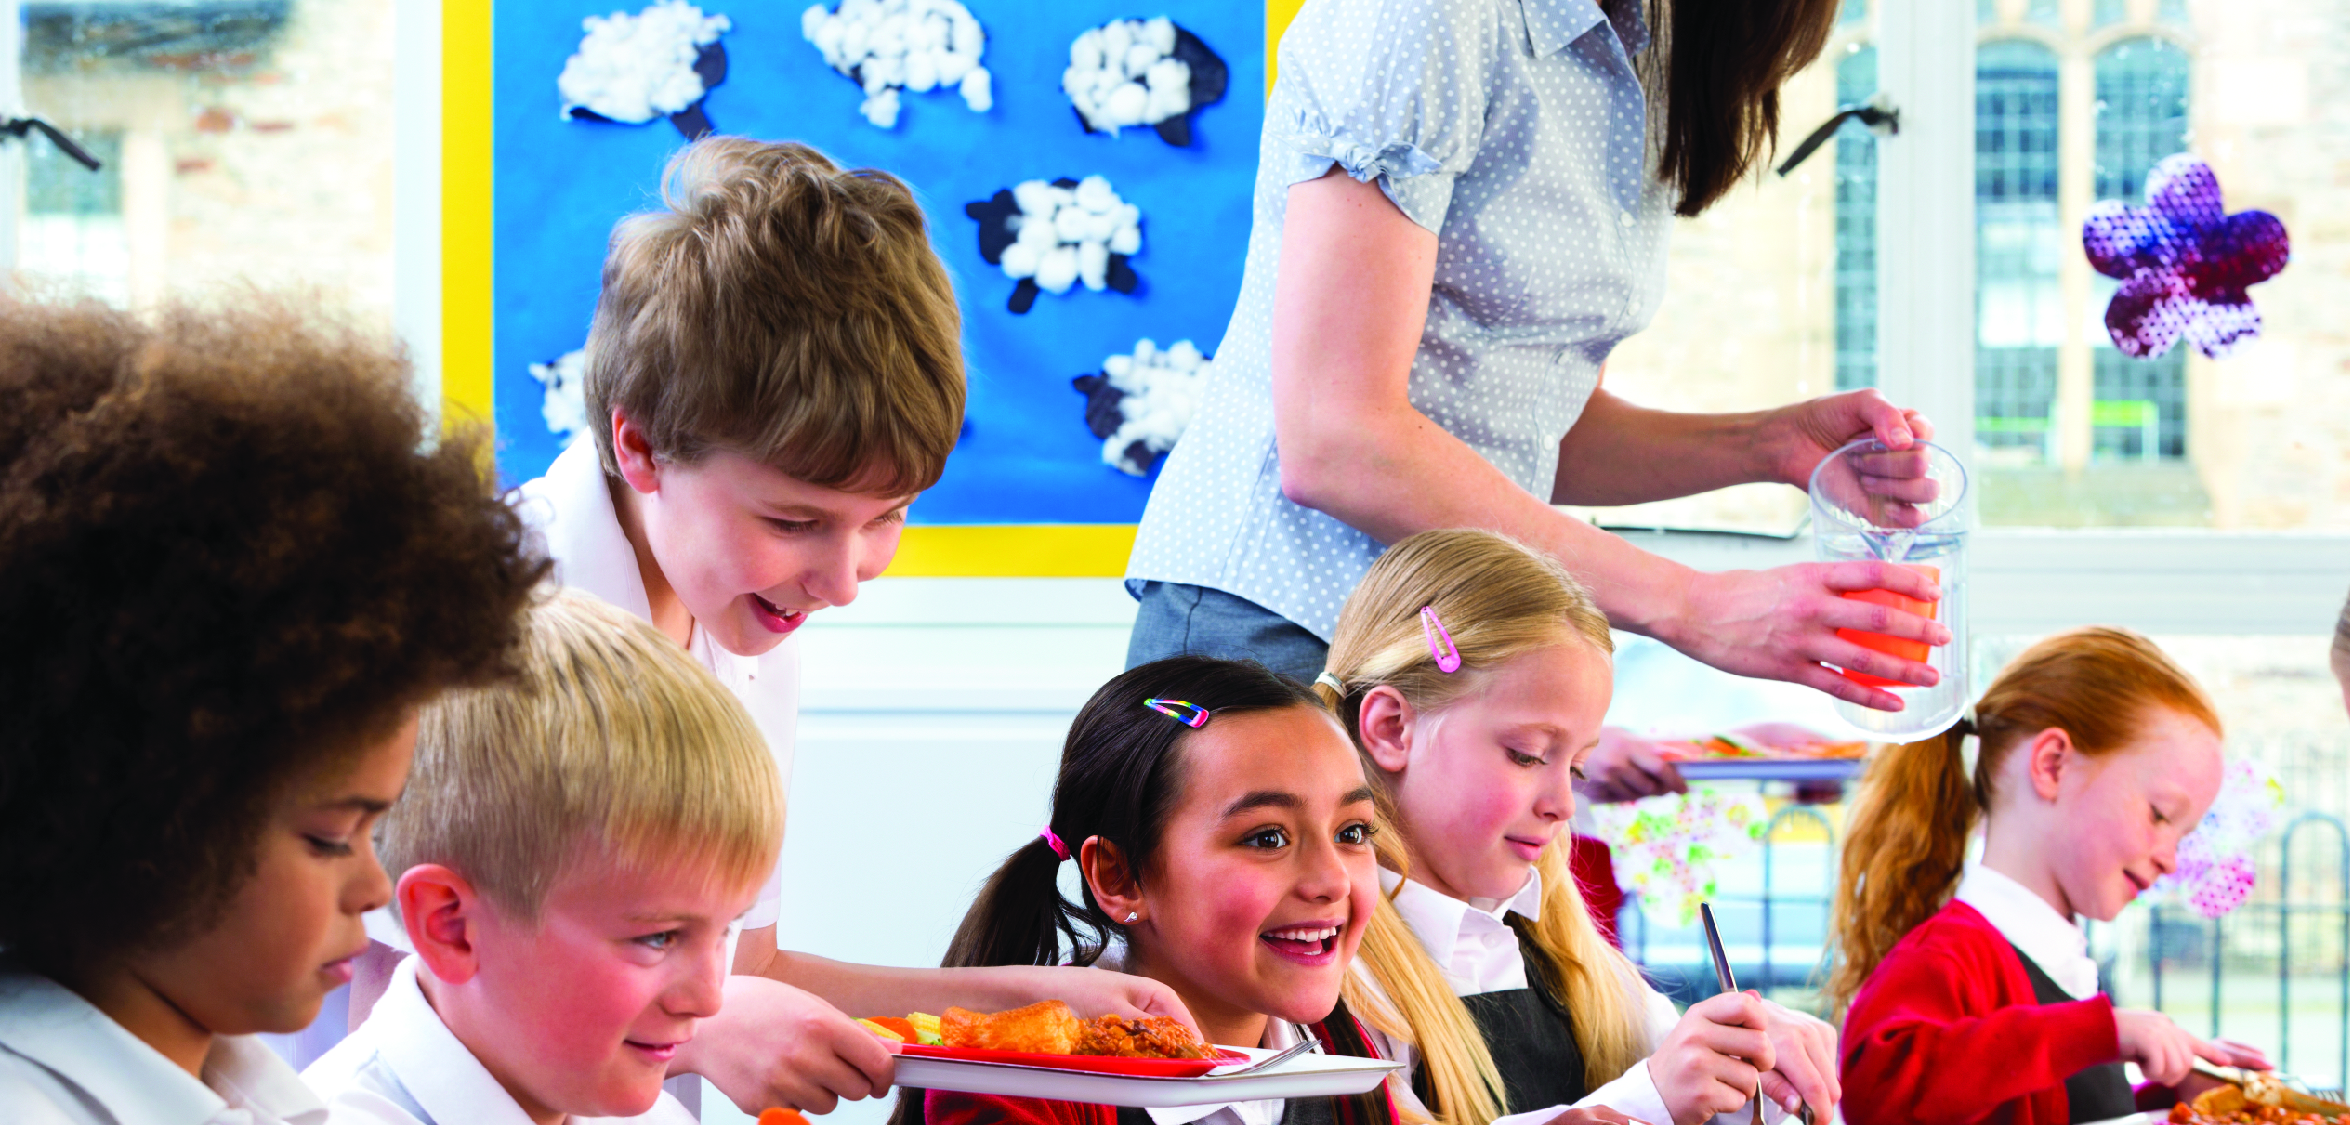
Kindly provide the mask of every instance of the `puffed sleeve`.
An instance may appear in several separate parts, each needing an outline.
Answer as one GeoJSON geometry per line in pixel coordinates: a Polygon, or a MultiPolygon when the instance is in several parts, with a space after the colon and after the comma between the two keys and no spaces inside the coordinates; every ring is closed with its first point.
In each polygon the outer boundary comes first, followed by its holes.
{"type": "Polygon", "coordinates": [[[1360,182],[1376,182],[1404,214],[1431,233],[1439,231],[1449,210],[1454,182],[1475,157],[1483,135],[1489,98],[1505,39],[1494,0],[1314,0],[1285,32],[1278,53],[1278,78],[1267,108],[1265,159],[1283,186],[1318,178],[1335,165],[1360,182]]]}

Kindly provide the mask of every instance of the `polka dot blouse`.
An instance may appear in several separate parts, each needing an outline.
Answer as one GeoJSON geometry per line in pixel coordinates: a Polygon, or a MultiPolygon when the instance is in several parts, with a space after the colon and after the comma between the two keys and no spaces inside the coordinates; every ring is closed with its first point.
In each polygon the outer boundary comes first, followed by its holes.
{"type": "Polygon", "coordinates": [[[1662,289],[1671,192],[1649,176],[1645,101],[1630,58],[1649,40],[1636,0],[1309,0],[1280,43],[1278,81],[1268,101],[1243,287],[1195,421],[1169,456],[1142,521],[1127,580],[1165,580],[1217,588],[1262,605],[1327,640],[1345,598],[1385,546],[1360,530],[1282,497],[1271,400],[1269,330],[1288,187],[1338,167],[1361,182],[1375,182],[1406,216],[1440,237],[1433,288],[1407,391],[1412,405],[1532,494],[1551,495],[1561,439],[1580,415],[1612,346],[1647,323],[1662,289]]]}

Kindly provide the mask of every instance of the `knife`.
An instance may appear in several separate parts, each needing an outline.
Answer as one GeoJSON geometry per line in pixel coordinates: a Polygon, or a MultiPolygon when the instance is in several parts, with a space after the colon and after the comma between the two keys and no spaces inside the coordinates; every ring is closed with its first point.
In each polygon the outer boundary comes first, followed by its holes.
{"type": "MultiPolygon", "coordinates": [[[[1739,991],[1722,945],[1717,925],[1709,904],[1701,903],[1700,907],[1705,935],[1716,971],[1718,985],[1725,994],[1739,991]]],[[[1752,1125],[1763,1125],[1763,1105],[1759,1074],[1753,1102],[1752,1125]]],[[[1804,1119],[1809,1120],[1807,1113],[1804,1119]]]]}

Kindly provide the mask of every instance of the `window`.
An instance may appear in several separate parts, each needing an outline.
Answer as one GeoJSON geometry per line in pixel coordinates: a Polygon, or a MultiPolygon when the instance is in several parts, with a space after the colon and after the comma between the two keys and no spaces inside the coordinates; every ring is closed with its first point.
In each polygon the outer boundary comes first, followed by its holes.
{"type": "MultiPolygon", "coordinates": [[[[1835,389],[1841,391],[1876,385],[1877,352],[1876,309],[1876,148],[1873,134],[1856,122],[1845,123],[1835,140],[1835,389]]],[[[1836,65],[1838,105],[1864,104],[1878,89],[1875,46],[1853,42],[1836,65]]]]}
{"type": "Polygon", "coordinates": [[[0,4],[0,15],[23,20],[23,105],[58,126],[103,163],[90,172],[38,136],[8,147],[22,153],[23,191],[16,264],[34,280],[136,307],[237,282],[315,290],[379,331],[392,327],[394,296],[394,6],[358,0],[196,0],[170,4],[33,2],[0,4]]]}
{"type": "MultiPolygon", "coordinates": [[[[2188,150],[2188,58],[2183,50],[2161,38],[2138,36],[2118,41],[2095,55],[2095,199],[2142,202],[2146,177],[2160,158],[2188,150]]],[[[2086,333],[2094,350],[2093,460],[2179,461],[2186,450],[2186,349],[2180,346],[2157,358],[2133,359],[2113,348],[2108,334],[2091,330],[2086,333]]],[[[2092,309],[2101,308],[2119,284],[2100,275],[2092,282],[2092,309]]]]}
{"type": "Polygon", "coordinates": [[[2055,431],[2052,422],[2063,308],[2057,276],[2063,250],[2058,207],[2058,72],[2055,54],[2032,40],[1999,40],[1978,49],[1976,71],[1977,344],[1976,357],[1976,434],[1988,464],[2039,464],[2055,431]]]}

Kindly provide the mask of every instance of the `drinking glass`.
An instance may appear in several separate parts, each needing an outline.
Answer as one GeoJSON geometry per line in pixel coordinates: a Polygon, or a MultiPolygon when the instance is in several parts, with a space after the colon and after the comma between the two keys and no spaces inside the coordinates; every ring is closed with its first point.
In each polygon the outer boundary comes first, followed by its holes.
{"type": "Polygon", "coordinates": [[[1969,526],[1968,475],[1951,451],[1926,441],[1895,452],[1873,437],[1845,444],[1815,467],[1809,490],[1817,557],[1824,561],[1877,560],[1918,569],[1935,579],[1943,594],[1939,602],[1921,602],[1883,590],[1852,592],[1843,596],[1904,609],[1940,620],[1953,634],[1949,644],[1938,646],[1855,630],[1839,630],[1839,636],[1867,647],[1929,664],[1941,674],[1935,687],[1918,687],[1838,668],[1850,680],[1885,689],[1903,702],[1902,711],[1886,712],[1838,701],[1839,714],[1856,726],[1895,741],[1918,740],[1941,732],[1957,721],[1969,703],[1966,650],[1967,543],[1969,526]]]}

